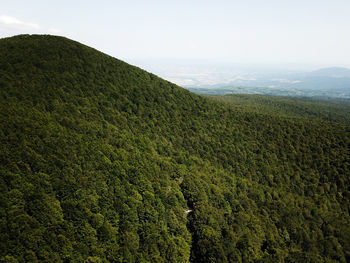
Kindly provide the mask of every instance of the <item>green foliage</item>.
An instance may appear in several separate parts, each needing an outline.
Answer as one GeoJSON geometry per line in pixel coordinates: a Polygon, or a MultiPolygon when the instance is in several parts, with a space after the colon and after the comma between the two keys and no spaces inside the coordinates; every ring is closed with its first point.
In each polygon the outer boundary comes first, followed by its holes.
{"type": "Polygon", "coordinates": [[[324,98],[320,99],[308,98],[280,97],[261,95],[246,95],[240,94],[238,95],[212,96],[205,96],[211,99],[231,104],[234,107],[238,110],[250,111],[265,114],[308,119],[317,119],[336,122],[342,122],[350,125],[350,99],[328,99],[324,98]]]}
{"type": "Polygon", "coordinates": [[[0,262],[277,262],[347,262],[350,258],[350,223],[349,208],[350,141],[349,110],[347,104],[335,107],[333,102],[286,101],[281,98],[257,97],[251,99],[231,97],[237,103],[223,103],[193,94],[151,74],[75,42],[61,37],[24,35],[0,40],[0,188],[0,262]],[[293,103],[302,107],[294,109],[293,103]]]}

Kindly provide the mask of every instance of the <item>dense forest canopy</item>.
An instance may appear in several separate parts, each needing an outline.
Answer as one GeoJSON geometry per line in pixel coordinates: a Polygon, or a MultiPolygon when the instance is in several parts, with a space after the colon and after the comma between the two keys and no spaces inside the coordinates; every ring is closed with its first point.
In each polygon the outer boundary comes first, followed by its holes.
{"type": "Polygon", "coordinates": [[[256,95],[238,94],[234,95],[230,94],[223,96],[209,95],[205,97],[230,104],[237,110],[241,110],[263,114],[282,116],[303,119],[313,119],[324,120],[332,122],[338,122],[346,124],[350,124],[350,99],[312,98],[280,97],[274,96],[256,95]]]}
{"type": "Polygon", "coordinates": [[[292,103],[283,99],[260,96],[210,98],[196,95],[145,71],[66,38],[40,35],[21,35],[0,40],[0,232],[0,262],[345,262],[350,261],[350,182],[350,140],[349,105],[329,102],[316,103],[299,100],[292,103]]]}

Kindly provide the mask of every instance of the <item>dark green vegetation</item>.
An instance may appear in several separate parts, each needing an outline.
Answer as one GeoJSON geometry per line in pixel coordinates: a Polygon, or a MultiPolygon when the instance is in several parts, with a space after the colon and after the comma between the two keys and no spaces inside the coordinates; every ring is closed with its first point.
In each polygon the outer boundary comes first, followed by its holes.
{"type": "Polygon", "coordinates": [[[222,102],[229,103],[237,110],[241,110],[264,114],[307,119],[314,119],[350,124],[350,99],[318,99],[306,98],[284,97],[280,97],[261,95],[253,95],[235,94],[237,95],[213,96],[206,96],[209,98],[222,102]]]}
{"type": "Polygon", "coordinates": [[[187,88],[192,92],[202,95],[216,95],[239,94],[257,94],[279,96],[285,96],[317,98],[343,98],[350,99],[350,78],[346,78],[345,80],[334,78],[330,81],[316,76],[315,80],[310,81],[313,83],[303,83],[303,87],[295,87],[286,85],[286,87],[269,87],[272,83],[262,83],[258,86],[226,85],[218,87],[209,87],[187,88]],[[322,85],[323,84],[327,87],[317,89],[317,87],[322,85]],[[340,86],[339,88],[333,89],[331,85],[340,86]],[[313,87],[309,89],[306,88],[309,86],[313,87]]]}
{"type": "Polygon", "coordinates": [[[326,104],[313,107],[313,111],[320,114],[300,116],[301,112],[292,113],[290,118],[289,102],[277,99],[263,114],[252,108],[253,100],[241,107],[198,96],[146,72],[68,39],[49,36],[22,36],[0,40],[0,181],[0,262],[256,262],[345,262],[350,260],[350,197],[348,176],[350,172],[350,128],[347,115],[330,107],[329,119],[322,118],[326,104]],[[186,216],[186,209],[194,210],[186,216]]]}

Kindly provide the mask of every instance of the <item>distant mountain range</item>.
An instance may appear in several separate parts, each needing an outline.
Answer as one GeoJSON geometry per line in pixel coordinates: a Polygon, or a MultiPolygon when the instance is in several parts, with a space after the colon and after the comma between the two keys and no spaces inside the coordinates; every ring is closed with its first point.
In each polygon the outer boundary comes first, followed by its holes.
{"type": "Polygon", "coordinates": [[[350,78],[350,69],[342,67],[330,67],[328,68],[324,68],[314,71],[310,72],[306,74],[307,76],[320,77],[342,78],[350,78]]]}
{"type": "Polygon", "coordinates": [[[204,94],[225,94],[232,93],[255,94],[281,95],[296,96],[350,98],[350,69],[339,67],[332,67],[330,68],[324,68],[314,71],[302,73],[270,74],[256,76],[248,78],[241,77],[239,78],[235,78],[228,83],[212,85],[200,85],[196,87],[188,87],[193,92],[204,94]]]}

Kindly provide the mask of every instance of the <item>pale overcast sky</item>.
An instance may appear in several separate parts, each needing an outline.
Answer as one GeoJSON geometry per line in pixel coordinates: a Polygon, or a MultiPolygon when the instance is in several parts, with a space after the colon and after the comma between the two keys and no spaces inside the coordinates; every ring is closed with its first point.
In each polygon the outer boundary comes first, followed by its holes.
{"type": "Polygon", "coordinates": [[[149,59],[220,60],[238,63],[314,63],[328,65],[350,66],[350,0],[210,0],[178,0],[174,1],[160,0],[131,0],[115,1],[101,0],[97,1],[81,0],[0,0],[0,38],[25,33],[45,33],[65,36],[86,44],[118,58],[126,60],[149,59]]]}

